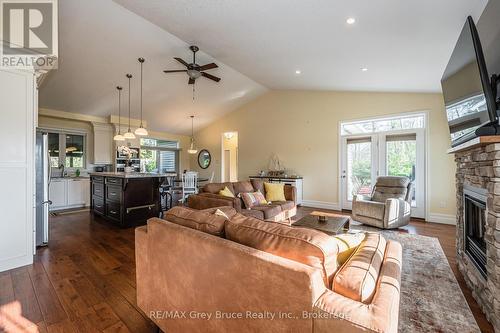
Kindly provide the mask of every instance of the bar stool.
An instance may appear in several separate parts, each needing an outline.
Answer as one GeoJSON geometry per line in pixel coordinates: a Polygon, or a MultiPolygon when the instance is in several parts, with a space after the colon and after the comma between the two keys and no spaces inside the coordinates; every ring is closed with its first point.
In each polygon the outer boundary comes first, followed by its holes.
{"type": "Polygon", "coordinates": [[[172,177],[165,177],[164,181],[160,184],[159,190],[160,192],[160,218],[163,218],[164,212],[172,208],[173,204],[173,200],[171,191],[172,187],[172,177]]]}

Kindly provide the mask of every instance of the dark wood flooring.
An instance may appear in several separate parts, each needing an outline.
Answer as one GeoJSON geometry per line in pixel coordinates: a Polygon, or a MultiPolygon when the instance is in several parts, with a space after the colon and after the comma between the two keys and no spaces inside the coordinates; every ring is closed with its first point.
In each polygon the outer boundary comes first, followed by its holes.
{"type": "MultiPolygon", "coordinates": [[[[94,220],[88,211],[51,217],[50,223],[51,235],[50,246],[38,249],[33,265],[28,266],[0,273],[0,311],[8,316],[3,318],[16,328],[11,332],[36,332],[36,328],[41,332],[53,333],[58,332],[155,332],[156,328],[138,308],[136,304],[134,238],[134,229],[119,229],[99,219],[94,220]],[[20,305],[21,314],[16,316],[15,305],[20,305]]],[[[435,237],[439,240],[482,332],[494,333],[491,325],[487,322],[457,269],[455,259],[455,226],[433,224],[416,220],[400,231],[435,237]]],[[[297,218],[309,213],[312,209],[300,208],[297,218]]]]}

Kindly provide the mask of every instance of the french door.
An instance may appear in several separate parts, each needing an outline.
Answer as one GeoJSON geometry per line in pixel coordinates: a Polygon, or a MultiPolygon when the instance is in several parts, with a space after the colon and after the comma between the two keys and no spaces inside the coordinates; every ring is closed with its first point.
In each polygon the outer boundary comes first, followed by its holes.
{"type": "Polygon", "coordinates": [[[411,179],[413,184],[412,203],[412,217],[425,218],[425,131],[421,129],[413,129],[365,135],[342,136],[341,159],[341,203],[342,209],[352,210],[352,200],[354,195],[365,195],[369,196],[378,176],[405,176],[411,179]]]}

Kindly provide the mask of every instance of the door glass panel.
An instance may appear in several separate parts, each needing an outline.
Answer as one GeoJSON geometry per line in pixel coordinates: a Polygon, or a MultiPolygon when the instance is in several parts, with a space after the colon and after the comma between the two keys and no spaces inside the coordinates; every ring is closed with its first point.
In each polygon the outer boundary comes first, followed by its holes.
{"type": "Polygon", "coordinates": [[[60,163],[59,162],[59,134],[57,133],[48,133],[48,147],[51,167],[59,167],[60,163]]]}
{"type": "Polygon", "coordinates": [[[387,175],[392,176],[404,176],[410,178],[413,184],[412,202],[412,206],[416,207],[415,192],[419,189],[416,189],[416,184],[415,180],[417,160],[417,151],[416,136],[414,133],[409,135],[387,136],[386,141],[386,155],[387,175]]]}
{"type": "Polygon", "coordinates": [[[84,164],[84,135],[74,135],[66,134],[65,161],[65,168],[83,168],[84,164]]]}
{"type": "Polygon", "coordinates": [[[347,168],[346,172],[347,182],[347,198],[350,202],[355,194],[366,195],[370,195],[372,187],[371,177],[372,171],[372,154],[370,137],[363,139],[353,139],[347,141],[347,168]]]}

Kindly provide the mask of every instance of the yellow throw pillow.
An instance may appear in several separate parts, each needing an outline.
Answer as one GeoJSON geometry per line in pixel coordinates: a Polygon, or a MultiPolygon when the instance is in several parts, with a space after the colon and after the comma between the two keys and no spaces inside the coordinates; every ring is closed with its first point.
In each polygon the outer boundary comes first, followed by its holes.
{"type": "Polygon", "coordinates": [[[224,190],[219,191],[219,195],[220,195],[233,198],[235,197],[233,193],[229,190],[227,186],[223,189],[224,190]]]}
{"type": "Polygon", "coordinates": [[[266,200],[270,202],[281,201],[286,201],[285,197],[284,188],[284,184],[276,183],[269,183],[265,182],[264,184],[266,193],[266,200]]]}

